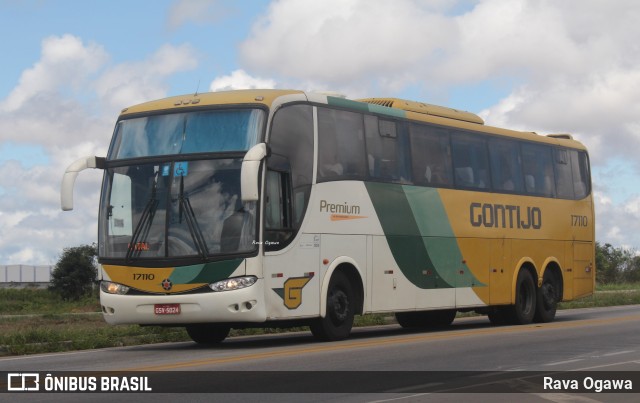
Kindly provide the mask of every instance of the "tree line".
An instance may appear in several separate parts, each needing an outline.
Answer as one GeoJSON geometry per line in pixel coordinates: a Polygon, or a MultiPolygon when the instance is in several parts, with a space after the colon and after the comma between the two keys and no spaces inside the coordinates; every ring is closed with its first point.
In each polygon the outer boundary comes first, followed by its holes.
{"type": "Polygon", "coordinates": [[[629,283],[640,282],[640,256],[635,249],[619,247],[615,247],[608,243],[602,244],[596,242],[596,282],[600,284],[629,283]]]}

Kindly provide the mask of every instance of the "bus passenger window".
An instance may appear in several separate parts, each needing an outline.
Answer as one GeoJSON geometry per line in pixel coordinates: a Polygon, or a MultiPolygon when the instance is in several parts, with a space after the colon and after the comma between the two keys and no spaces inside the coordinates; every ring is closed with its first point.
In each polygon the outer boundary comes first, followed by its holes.
{"type": "Polygon", "coordinates": [[[364,179],[366,175],[366,165],[363,120],[363,114],[324,108],[318,108],[318,181],[357,179],[364,179]]]}
{"type": "Polygon", "coordinates": [[[573,187],[576,200],[577,199],[581,199],[587,196],[590,190],[589,186],[590,182],[588,158],[586,153],[573,150],[570,152],[573,177],[573,187]]]}
{"type": "Polygon", "coordinates": [[[289,193],[290,186],[289,175],[286,173],[267,170],[265,186],[265,215],[264,219],[265,225],[264,238],[266,242],[265,249],[270,250],[277,250],[281,244],[288,244],[295,233],[295,228],[293,228],[291,217],[291,196],[289,193]]]}
{"type": "Polygon", "coordinates": [[[523,191],[523,178],[520,163],[520,157],[518,143],[514,141],[495,138],[489,139],[489,150],[491,166],[492,181],[494,190],[512,193],[518,193],[523,191]]]}
{"type": "Polygon", "coordinates": [[[521,144],[523,173],[525,181],[526,192],[534,195],[550,197],[554,197],[556,193],[555,177],[552,160],[551,147],[545,145],[529,144],[521,144]]]}
{"type": "Polygon", "coordinates": [[[569,155],[569,151],[565,149],[554,149],[554,161],[556,177],[556,183],[557,195],[559,198],[570,199],[574,199],[574,189],[571,168],[569,155]]]}
{"type": "Polygon", "coordinates": [[[451,155],[449,143],[449,137],[446,130],[424,125],[412,124],[409,127],[411,147],[411,155],[413,179],[414,183],[418,185],[435,186],[444,186],[448,187],[452,185],[451,162],[451,155]]]}
{"type": "Polygon", "coordinates": [[[312,107],[308,105],[294,105],[282,108],[275,114],[269,139],[271,154],[267,161],[267,172],[265,194],[266,199],[265,208],[265,240],[270,242],[265,243],[265,250],[281,250],[292,241],[300,227],[309,201],[313,171],[313,116],[312,107]]]}
{"type": "Polygon", "coordinates": [[[457,187],[468,188],[486,189],[490,187],[488,155],[486,143],[483,137],[474,136],[459,132],[452,134],[452,140],[453,160],[456,184],[457,187]]]}
{"type": "Polygon", "coordinates": [[[381,119],[370,115],[364,115],[365,122],[366,142],[369,175],[374,178],[395,182],[408,183],[409,179],[408,158],[403,158],[406,142],[405,135],[395,122],[381,119]]]}

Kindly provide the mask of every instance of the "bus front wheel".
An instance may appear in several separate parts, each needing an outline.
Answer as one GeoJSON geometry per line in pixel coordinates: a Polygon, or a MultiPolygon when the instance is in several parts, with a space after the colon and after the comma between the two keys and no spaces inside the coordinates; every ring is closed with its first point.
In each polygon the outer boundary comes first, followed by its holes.
{"type": "Polygon", "coordinates": [[[331,277],[327,293],[326,306],[326,314],[324,318],[316,318],[310,325],[310,329],[312,333],[317,339],[325,341],[335,341],[344,339],[348,337],[352,329],[354,318],[355,296],[352,286],[346,275],[337,270],[331,277]]]}
{"type": "Polygon", "coordinates": [[[186,326],[186,331],[193,341],[199,344],[204,344],[208,345],[217,344],[223,341],[228,335],[231,327],[214,324],[195,324],[186,326]]]}

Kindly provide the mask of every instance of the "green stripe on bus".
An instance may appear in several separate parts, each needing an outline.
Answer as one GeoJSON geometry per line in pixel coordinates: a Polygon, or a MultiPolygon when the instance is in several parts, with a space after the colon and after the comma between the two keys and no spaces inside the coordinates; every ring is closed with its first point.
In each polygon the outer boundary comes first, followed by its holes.
{"type": "Polygon", "coordinates": [[[329,96],[327,96],[327,103],[330,105],[348,109],[355,110],[362,112],[368,112],[368,104],[351,100],[344,98],[329,96]]]}
{"type": "Polygon", "coordinates": [[[386,115],[398,118],[402,118],[406,117],[405,111],[378,105],[365,103],[337,97],[327,96],[327,103],[330,105],[362,112],[368,112],[386,115]]]}
{"type": "Polygon", "coordinates": [[[472,273],[470,269],[466,264],[456,240],[455,235],[451,226],[445,209],[437,189],[411,186],[402,186],[405,193],[429,256],[438,273],[450,284],[455,284],[455,287],[463,287],[484,286],[472,273]]]}
{"type": "Polygon", "coordinates": [[[449,222],[442,202],[436,189],[368,182],[366,186],[392,254],[400,270],[417,287],[425,289],[480,286],[484,285],[475,277],[465,263],[449,222]]]}
{"type": "Polygon", "coordinates": [[[176,267],[169,279],[175,284],[188,284],[211,283],[228,278],[238,267],[242,263],[243,259],[234,259],[189,266],[176,267]]]}
{"type": "Polygon", "coordinates": [[[373,113],[382,114],[398,118],[405,118],[407,113],[403,110],[372,104],[369,104],[368,107],[369,111],[373,113]]]}
{"type": "Polygon", "coordinates": [[[446,281],[433,264],[426,247],[409,202],[402,186],[371,182],[365,182],[366,187],[372,201],[392,254],[396,263],[407,279],[416,286],[423,289],[444,288],[451,288],[455,285],[446,281]]]}

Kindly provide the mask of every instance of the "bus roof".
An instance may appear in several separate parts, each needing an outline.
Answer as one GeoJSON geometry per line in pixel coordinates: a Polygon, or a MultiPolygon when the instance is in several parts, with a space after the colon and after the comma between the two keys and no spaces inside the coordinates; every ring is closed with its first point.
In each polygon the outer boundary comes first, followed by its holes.
{"type": "Polygon", "coordinates": [[[477,115],[469,112],[446,107],[395,98],[368,98],[364,99],[358,99],[357,101],[409,111],[459,120],[480,124],[484,124],[484,120],[477,115]]]}
{"type": "Polygon", "coordinates": [[[190,94],[171,97],[152,101],[132,106],[122,110],[121,115],[127,115],[131,114],[162,110],[169,110],[189,106],[226,105],[251,104],[260,104],[270,107],[273,101],[280,96],[295,94],[304,94],[304,91],[292,90],[252,89],[250,90],[238,90],[190,94]]]}
{"type": "Polygon", "coordinates": [[[155,111],[172,110],[193,106],[224,105],[239,105],[243,104],[262,105],[268,108],[280,97],[291,95],[300,95],[312,102],[323,103],[344,108],[375,113],[421,121],[430,122],[441,125],[530,140],[585,149],[585,146],[568,134],[551,134],[547,136],[541,135],[534,132],[518,131],[484,125],[483,119],[472,113],[451,108],[395,98],[369,98],[352,100],[326,93],[307,93],[301,90],[271,89],[250,89],[190,94],[171,97],[143,103],[122,109],[121,116],[155,111]]]}

